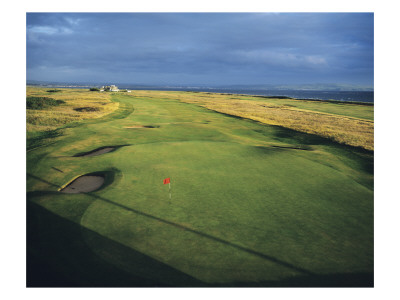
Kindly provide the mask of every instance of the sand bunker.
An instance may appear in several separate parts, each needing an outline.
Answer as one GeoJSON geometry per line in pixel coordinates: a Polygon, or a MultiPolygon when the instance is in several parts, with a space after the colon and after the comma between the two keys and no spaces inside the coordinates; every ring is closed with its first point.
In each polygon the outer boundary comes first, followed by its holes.
{"type": "Polygon", "coordinates": [[[96,112],[101,110],[100,108],[96,107],[77,107],[79,108],[74,108],[75,111],[82,112],[96,112]]]}
{"type": "Polygon", "coordinates": [[[64,188],[60,190],[61,192],[66,193],[82,193],[91,192],[97,190],[104,184],[105,180],[106,179],[102,176],[96,175],[84,175],[79,177],[73,181],[64,188]]]}
{"type": "Polygon", "coordinates": [[[311,151],[312,149],[311,147],[307,145],[299,146],[283,146],[271,145],[271,147],[276,148],[285,149],[300,150],[311,151]]]}
{"type": "Polygon", "coordinates": [[[101,155],[115,150],[119,147],[108,146],[106,147],[104,147],[98,148],[94,150],[88,152],[82,153],[80,153],[73,156],[75,157],[87,157],[101,155]]]}
{"type": "Polygon", "coordinates": [[[123,128],[130,129],[145,128],[158,128],[161,126],[155,125],[137,125],[133,126],[127,126],[123,128]]]}

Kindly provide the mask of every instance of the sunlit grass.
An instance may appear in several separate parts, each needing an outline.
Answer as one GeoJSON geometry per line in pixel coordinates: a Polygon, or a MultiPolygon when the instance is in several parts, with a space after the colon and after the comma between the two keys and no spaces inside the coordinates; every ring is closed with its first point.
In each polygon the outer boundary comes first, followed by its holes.
{"type": "Polygon", "coordinates": [[[38,110],[27,109],[26,116],[26,127],[28,132],[37,131],[44,131],[53,130],[71,122],[80,121],[80,120],[98,118],[110,113],[117,109],[120,103],[112,102],[110,93],[91,92],[91,91],[84,89],[60,89],[61,91],[56,93],[52,92],[48,92],[49,88],[27,87],[27,97],[50,97],[56,100],[62,100],[66,102],[58,106],[51,107],[38,110]],[[87,111],[88,109],[82,111],[78,111],[83,107],[86,108],[90,108],[94,111],[87,111]]]}
{"type": "Polygon", "coordinates": [[[318,101],[314,101],[283,99],[272,99],[255,97],[244,95],[214,94],[210,93],[173,92],[153,91],[134,91],[137,96],[177,99],[184,102],[197,104],[206,108],[223,113],[250,119],[271,125],[276,125],[307,133],[311,133],[337,141],[337,142],[370,150],[374,150],[374,136],[373,105],[368,106],[364,105],[318,101]]]}
{"type": "Polygon", "coordinates": [[[232,100],[224,102],[212,102],[208,101],[202,105],[210,109],[221,112],[251,119],[268,124],[281,126],[303,132],[315,134],[332,139],[340,143],[362,147],[369,150],[373,150],[373,139],[374,125],[373,121],[359,119],[331,114],[305,110],[289,107],[263,104],[253,101],[235,101],[232,100]]]}
{"type": "MultiPolygon", "coordinates": [[[[183,102],[196,104],[218,112],[250,119],[271,125],[276,125],[307,133],[311,133],[331,139],[337,142],[370,150],[374,150],[374,137],[373,106],[319,101],[312,101],[288,99],[273,99],[244,95],[235,95],[229,94],[159,91],[135,91],[128,96],[137,97],[164,99],[175,99],[183,102]]],[[[56,100],[64,100],[65,104],[50,109],[38,110],[27,110],[27,132],[34,131],[52,130],[71,122],[101,117],[116,110],[119,104],[111,101],[110,93],[102,93],[81,89],[61,89],[61,92],[53,93],[48,92],[48,88],[27,87],[27,96],[51,97],[56,100]]]]}

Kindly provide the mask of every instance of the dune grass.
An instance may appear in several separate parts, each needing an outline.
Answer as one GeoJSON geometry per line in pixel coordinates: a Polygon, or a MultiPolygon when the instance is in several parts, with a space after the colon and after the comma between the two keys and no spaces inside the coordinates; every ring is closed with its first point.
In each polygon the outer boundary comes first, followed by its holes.
{"type": "Polygon", "coordinates": [[[340,143],[364,148],[368,150],[373,150],[374,136],[374,121],[359,119],[351,117],[319,112],[280,105],[268,103],[260,103],[253,101],[239,100],[241,101],[226,101],[216,103],[211,101],[203,102],[202,105],[210,109],[220,112],[259,121],[266,124],[277,125],[303,132],[314,134],[329,138],[340,143]]]}
{"type": "Polygon", "coordinates": [[[42,88],[27,86],[27,99],[40,98],[50,98],[55,101],[64,102],[57,106],[43,107],[32,109],[28,105],[26,115],[26,125],[28,133],[54,130],[66,124],[87,119],[98,118],[108,114],[112,112],[118,108],[118,103],[110,101],[111,97],[109,93],[92,92],[88,90],[72,89],[55,89],[42,88]],[[79,110],[82,108],[89,108],[87,109],[79,110]]]}
{"type": "MultiPolygon", "coordinates": [[[[112,100],[120,105],[113,113],[98,119],[85,120],[65,128],[65,132],[46,146],[29,151],[27,155],[28,227],[28,286],[369,286],[373,285],[373,154],[358,148],[339,144],[327,138],[230,116],[199,106],[201,95],[179,92],[136,91],[131,94],[114,94],[112,100]],[[95,172],[108,172],[114,175],[105,188],[86,194],[64,194],[57,191],[77,176],[95,172]],[[117,150],[103,155],[88,157],[73,157],[77,154],[112,145],[120,145],[117,150]],[[162,179],[171,177],[172,199],[168,196],[168,185],[162,185],[162,179]]],[[[210,95],[222,101],[226,96],[210,95]]]]}

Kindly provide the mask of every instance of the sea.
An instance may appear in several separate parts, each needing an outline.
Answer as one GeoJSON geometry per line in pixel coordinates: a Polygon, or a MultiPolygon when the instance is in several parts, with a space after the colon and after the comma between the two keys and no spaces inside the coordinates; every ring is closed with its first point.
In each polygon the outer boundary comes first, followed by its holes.
{"type": "MultiPolygon", "coordinates": [[[[218,93],[237,94],[252,95],[267,96],[269,97],[274,96],[287,97],[299,99],[326,100],[346,101],[353,102],[363,102],[374,103],[374,91],[331,91],[309,90],[278,90],[256,89],[246,89],[224,88],[202,87],[178,87],[172,86],[168,87],[162,86],[144,86],[126,85],[120,84],[122,85],[117,85],[119,89],[140,90],[150,90],[173,91],[182,91],[203,92],[218,93]]],[[[72,85],[58,85],[52,84],[50,85],[41,85],[56,88],[88,88],[94,86],[72,85]]]]}
{"type": "Polygon", "coordinates": [[[253,89],[255,90],[227,88],[222,89],[218,88],[195,88],[179,87],[145,88],[125,87],[121,86],[120,89],[143,90],[141,89],[154,90],[177,91],[209,92],[214,93],[243,94],[247,95],[272,96],[277,96],[294,98],[299,99],[328,100],[359,102],[365,102],[374,103],[374,91],[325,91],[303,90],[263,90],[253,89]]]}

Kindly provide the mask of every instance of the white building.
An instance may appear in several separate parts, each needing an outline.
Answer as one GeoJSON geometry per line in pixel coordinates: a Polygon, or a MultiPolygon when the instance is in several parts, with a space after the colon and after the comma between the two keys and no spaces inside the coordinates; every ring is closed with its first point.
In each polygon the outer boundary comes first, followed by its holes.
{"type": "Polygon", "coordinates": [[[118,87],[114,85],[111,85],[110,87],[110,91],[114,91],[115,92],[119,91],[118,87]]]}
{"type": "Polygon", "coordinates": [[[109,86],[102,86],[100,89],[101,92],[104,91],[118,92],[119,90],[117,86],[115,85],[111,85],[109,86]]]}

